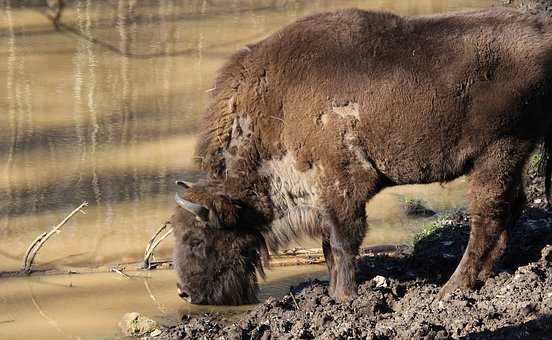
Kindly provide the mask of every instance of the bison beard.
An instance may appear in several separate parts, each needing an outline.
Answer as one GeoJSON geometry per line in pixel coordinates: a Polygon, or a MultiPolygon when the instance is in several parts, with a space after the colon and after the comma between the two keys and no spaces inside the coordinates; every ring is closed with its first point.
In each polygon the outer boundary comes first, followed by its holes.
{"type": "MultiPolygon", "coordinates": [[[[493,9],[420,17],[400,17],[393,14],[350,10],[318,14],[298,20],[270,37],[235,54],[218,74],[209,107],[201,120],[200,139],[196,150],[200,168],[208,173],[207,180],[194,186],[186,184],[172,221],[175,232],[175,263],[180,289],[192,302],[219,304],[251,303],[258,288],[255,273],[260,272],[268,250],[275,251],[302,236],[323,238],[322,246],[330,274],[330,294],[343,301],[356,295],[355,258],[366,231],[365,204],[384,187],[402,184],[444,182],[467,174],[471,221],[470,240],[459,266],[440,293],[472,288],[477,280],[487,279],[524,204],[521,174],[524,166],[538,142],[545,139],[550,152],[552,93],[552,18],[511,9],[493,9]]],[[[548,161],[546,184],[550,188],[551,165],[548,161]]]]}

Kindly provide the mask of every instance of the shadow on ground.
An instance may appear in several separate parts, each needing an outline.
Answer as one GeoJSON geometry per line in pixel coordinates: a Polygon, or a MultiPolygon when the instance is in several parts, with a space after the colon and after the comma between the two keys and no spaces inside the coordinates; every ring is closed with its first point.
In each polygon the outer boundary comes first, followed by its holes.
{"type": "Polygon", "coordinates": [[[552,336],[552,315],[547,315],[518,325],[506,326],[494,331],[487,331],[470,333],[466,336],[461,338],[466,340],[487,339],[550,339],[552,336]]]}
{"type": "MultiPolygon", "coordinates": [[[[359,284],[378,275],[404,281],[415,279],[421,279],[428,282],[441,285],[445,283],[455,270],[463,254],[469,238],[469,217],[464,211],[457,211],[441,222],[434,232],[420,239],[413,248],[405,247],[398,248],[398,252],[387,255],[360,257],[358,265],[359,284]]],[[[547,245],[552,244],[552,229],[550,223],[552,219],[552,210],[537,208],[527,208],[511,233],[508,245],[502,257],[495,267],[495,272],[513,272],[519,267],[524,266],[539,259],[543,248],[547,245]]]]}

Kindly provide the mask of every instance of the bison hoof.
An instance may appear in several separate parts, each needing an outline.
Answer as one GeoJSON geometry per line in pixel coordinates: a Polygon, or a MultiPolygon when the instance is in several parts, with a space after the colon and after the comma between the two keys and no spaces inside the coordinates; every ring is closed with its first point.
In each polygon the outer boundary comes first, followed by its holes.
{"type": "Polygon", "coordinates": [[[448,281],[440,290],[437,296],[437,300],[446,300],[450,294],[458,290],[463,291],[467,291],[472,290],[473,284],[468,281],[470,280],[453,277],[451,277],[448,281]]]}
{"type": "Polygon", "coordinates": [[[357,289],[346,292],[336,289],[333,294],[329,295],[337,301],[337,302],[344,303],[348,302],[355,299],[357,296],[356,290],[357,289]]]}
{"type": "Polygon", "coordinates": [[[450,286],[447,284],[441,288],[437,296],[437,299],[440,300],[447,300],[451,293],[457,290],[458,288],[450,286]]]}

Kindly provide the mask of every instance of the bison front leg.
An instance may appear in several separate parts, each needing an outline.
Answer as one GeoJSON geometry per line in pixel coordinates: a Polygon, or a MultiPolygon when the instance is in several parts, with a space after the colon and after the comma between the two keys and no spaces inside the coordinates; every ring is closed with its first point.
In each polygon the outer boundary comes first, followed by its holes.
{"type": "Polygon", "coordinates": [[[345,301],[355,297],[357,292],[356,275],[356,258],[366,230],[365,205],[365,201],[347,202],[343,201],[348,197],[342,197],[334,196],[332,202],[327,206],[329,225],[329,239],[323,242],[323,247],[327,265],[330,272],[330,295],[339,301],[345,301]],[[339,204],[341,201],[343,205],[339,204]]]}
{"type": "Polygon", "coordinates": [[[325,238],[322,243],[322,248],[325,260],[327,266],[330,279],[329,290],[329,295],[334,297],[335,293],[335,286],[337,279],[337,272],[334,259],[332,252],[329,238],[325,238]]]}
{"type": "Polygon", "coordinates": [[[348,224],[344,225],[337,224],[332,227],[332,232],[330,238],[330,245],[333,261],[333,265],[330,274],[331,279],[330,286],[330,294],[337,300],[343,302],[355,297],[357,293],[356,274],[356,258],[358,254],[360,245],[364,235],[364,219],[357,219],[356,221],[352,221],[348,224]]]}
{"type": "Polygon", "coordinates": [[[458,289],[465,290],[473,288],[477,279],[487,279],[497,259],[501,254],[507,243],[508,231],[515,223],[520,213],[524,197],[521,188],[521,176],[523,165],[530,151],[529,146],[522,143],[506,140],[491,147],[476,163],[472,172],[469,176],[470,216],[471,220],[469,241],[463,256],[456,270],[440,291],[439,298],[443,298],[449,293],[458,289]]]}
{"type": "MultiPolygon", "coordinates": [[[[320,180],[323,188],[321,197],[324,207],[324,217],[325,229],[327,237],[324,253],[329,255],[326,260],[330,268],[330,293],[337,301],[345,301],[355,297],[357,293],[356,272],[356,258],[367,229],[366,220],[366,202],[376,194],[383,186],[379,173],[371,167],[368,161],[364,162],[354,161],[354,158],[345,160],[335,159],[325,170],[325,176],[320,180]],[[343,169],[343,164],[349,164],[343,169]]],[[[358,151],[362,155],[362,150],[358,151]]]]}

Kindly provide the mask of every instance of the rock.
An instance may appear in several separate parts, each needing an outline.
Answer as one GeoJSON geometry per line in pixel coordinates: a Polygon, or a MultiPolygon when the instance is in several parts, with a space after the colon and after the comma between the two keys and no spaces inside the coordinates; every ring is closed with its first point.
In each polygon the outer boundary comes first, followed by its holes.
{"type": "Polygon", "coordinates": [[[126,313],[121,320],[118,325],[121,331],[124,336],[141,336],[158,329],[157,328],[157,322],[146,317],[136,312],[132,312],[130,313],[126,313]]]}
{"type": "Polygon", "coordinates": [[[544,247],[541,252],[541,256],[542,260],[546,263],[552,263],[552,245],[547,245],[549,246],[544,247]]]}
{"type": "Polygon", "coordinates": [[[372,279],[375,283],[376,288],[385,288],[388,286],[387,279],[384,277],[379,275],[377,276],[376,276],[372,279]]]}
{"type": "Polygon", "coordinates": [[[150,334],[150,336],[155,337],[161,335],[162,331],[160,329],[157,329],[153,330],[150,334]]]}
{"type": "Polygon", "coordinates": [[[435,215],[436,213],[432,210],[426,207],[424,202],[422,200],[412,199],[406,199],[404,203],[405,214],[408,216],[415,217],[429,217],[435,215]]]}

